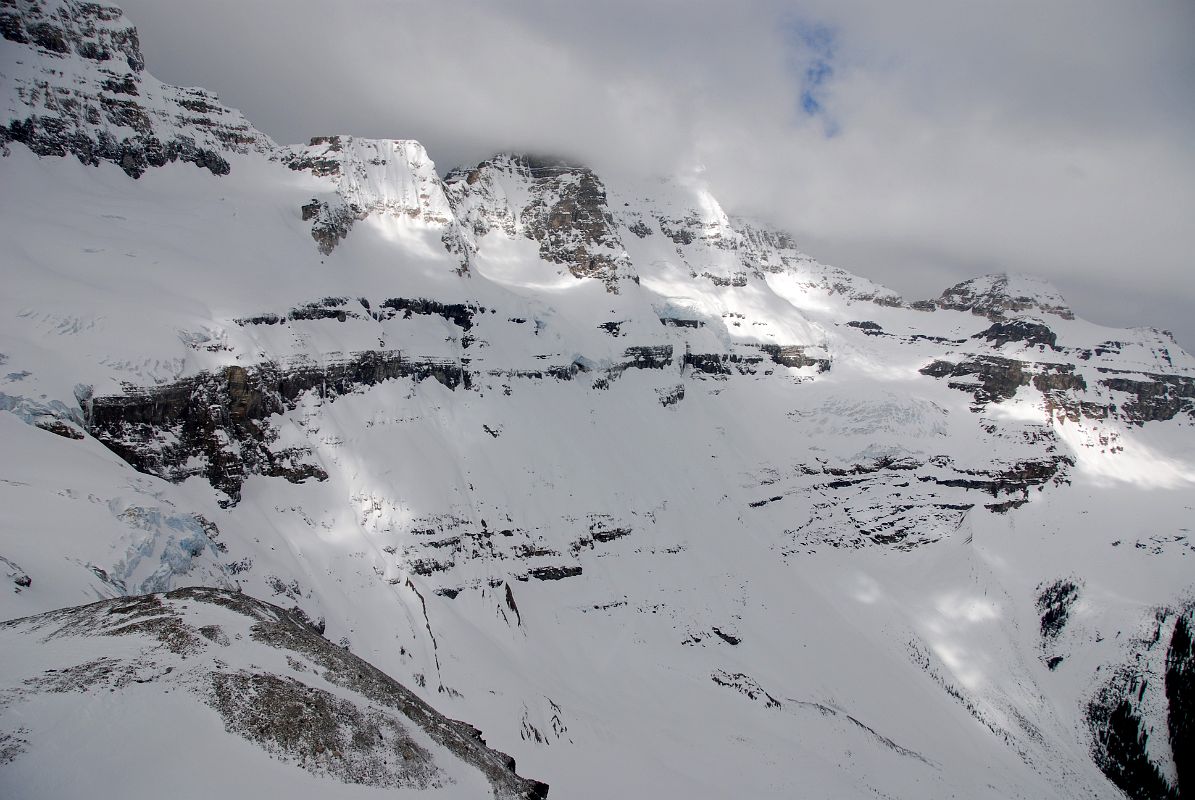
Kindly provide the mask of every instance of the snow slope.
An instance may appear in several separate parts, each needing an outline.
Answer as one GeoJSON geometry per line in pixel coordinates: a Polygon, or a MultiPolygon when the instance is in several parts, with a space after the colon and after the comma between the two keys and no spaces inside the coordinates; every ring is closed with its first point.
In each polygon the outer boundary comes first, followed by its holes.
{"type": "MultiPolygon", "coordinates": [[[[1185,691],[1180,629],[1192,611],[1195,361],[1160,331],[1107,329],[1077,318],[1053,288],[1022,276],[987,276],[920,303],[801,254],[789,236],[728,215],[704,186],[679,178],[622,184],[563,161],[508,154],[440,176],[419,143],[328,136],[283,149],[247,128],[244,146],[203,137],[213,126],[171,119],[169,133],[216,153],[229,169],[198,169],[184,157],[130,172],[120,157],[62,158],[28,143],[23,76],[56,64],[62,76],[89,74],[86,24],[65,53],[4,34],[22,69],[7,71],[9,152],[0,162],[0,235],[6,243],[0,321],[0,437],[0,568],[13,582],[0,601],[0,619],[96,600],[195,585],[235,589],[290,609],[454,718],[466,719],[558,796],[1099,797],[1142,796],[1150,776],[1177,786],[1191,738],[1174,699],[1185,691]]],[[[76,20],[92,6],[22,0],[2,13],[76,20]]],[[[0,780],[26,781],[33,749],[0,768],[0,780]]],[[[142,146],[102,120],[86,136],[142,146]]],[[[299,796],[327,789],[292,770],[285,779],[299,796]]]]}

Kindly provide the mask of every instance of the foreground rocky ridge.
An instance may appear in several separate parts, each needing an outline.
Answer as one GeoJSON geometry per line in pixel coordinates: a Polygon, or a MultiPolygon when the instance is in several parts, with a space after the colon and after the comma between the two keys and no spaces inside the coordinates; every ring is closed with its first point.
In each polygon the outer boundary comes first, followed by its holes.
{"type": "MultiPolygon", "coordinates": [[[[393,675],[425,700],[483,728],[488,738],[569,796],[660,795],[824,795],[1138,797],[1179,789],[1183,772],[1187,661],[1179,626],[1190,596],[1195,362],[1162,331],[1106,329],[1078,318],[1052,286],[1018,274],[978,277],[918,303],[802,254],[787,234],[727,214],[699,181],[617,179],[562,160],[506,154],[441,177],[418,142],[331,136],[280,149],[226,109],[186,115],[132,58],[136,31],[113,9],[91,4],[0,2],[6,43],[23,53],[6,130],[50,132],[8,142],[0,223],[14,247],[0,317],[0,430],[11,453],[0,479],[0,618],[199,583],[262,596],[393,675]],[[132,133],[111,116],[78,123],[74,111],[112,100],[112,65],[129,68],[149,129],[132,133]],[[173,167],[155,146],[174,137],[219,156],[173,167]]],[[[229,725],[290,762],[272,778],[303,793],[315,786],[292,778],[317,742],[239,705],[229,725]]],[[[213,697],[290,701],[295,678],[285,671],[223,678],[213,697]]],[[[394,726],[326,688],[307,708],[399,742],[394,726]]],[[[366,772],[398,780],[368,747],[366,772]]]]}
{"type": "MultiPolygon", "coordinates": [[[[546,798],[548,786],[515,775],[513,759],[489,749],[475,728],[443,717],[406,688],[361,659],[323,639],[305,623],[279,608],[235,592],[189,587],[164,594],[126,597],[0,623],[0,635],[9,654],[21,653],[6,672],[0,708],[0,761],[9,773],[21,769],[28,752],[47,748],[44,738],[54,734],[44,710],[47,698],[58,696],[77,706],[104,691],[108,728],[114,736],[130,735],[137,725],[138,706],[172,692],[217,712],[228,735],[242,737],[281,761],[340,783],[385,789],[437,790],[453,786],[464,777],[454,760],[479,774],[475,784],[489,784],[474,796],[516,800],[546,798]],[[14,729],[10,725],[17,717],[30,723],[14,729]]],[[[123,758],[123,769],[135,770],[139,755],[130,749],[123,758]]],[[[187,741],[187,729],[182,725],[168,733],[187,741]]],[[[178,748],[176,759],[187,758],[186,748],[178,748]]]]}

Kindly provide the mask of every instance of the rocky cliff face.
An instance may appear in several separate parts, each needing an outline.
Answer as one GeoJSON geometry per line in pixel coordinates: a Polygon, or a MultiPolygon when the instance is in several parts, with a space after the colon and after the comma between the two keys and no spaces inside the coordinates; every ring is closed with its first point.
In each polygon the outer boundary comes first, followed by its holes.
{"type": "Polygon", "coordinates": [[[367,352],[346,361],[323,366],[262,364],[251,370],[230,365],[219,374],[203,373],[173,385],[111,397],[93,398],[87,402],[87,422],[93,434],[137,469],[176,482],[199,473],[232,504],[240,500],[241,485],[249,474],[276,476],[297,483],[328,478],[322,467],[310,462],[311,451],[302,447],[280,448],[275,446],[278,436],[269,426],[270,417],[294,408],[297,398],[311,391],[329,403],[341,394],[404,375],[420,374],[421,366],[403,362],[399,353],[367,352]]]}
{"type": "Polygon", "coordinates": [[[1190,693],[1192,689],[1191,607],[1175,609],[1157,609],[1154,629],[1135,643],[1131,660],[1119,665],[1106,679],[1090,705],[1088,721],[1093,733],[1092,755],[1108,778],[1134,800],[1176,800],[1187,795],[1195,751],[1190,712],[1190,693]]]}
{"type": "Polygon", "coordinates": [[[537,243],[543,261],[561,265],[578,278],[598,278],[612,292],[617,292],[620,280],[635,279],[608,204],[605,186],[599,177],[587,168],[560,160],[524,155],[501,155],[470,169],[455,169],[444,179],[450,199],[463,224],[479,239],[492,231],[499,231],[507,237],[525,237],[537,243]]]}
{"type": "Polygon", "coordinates": [[[1028,313],[1052,315],[1068,320],[1073,319],[1074,315],[1056,289],[1048,283],[1032,276],[1013,274],[997,274],[969,280],[949,288],[933,303],[937,308],[965,311],[997,320],[1018,316],[1028,313]]]}
{"type": "Polygon", "coordinates": [[[228,153],[267,152],[274,146],[267,137],[254,129],[239,112],[226,108],[208,91],[164,85],[146,72],[137,31],[118,8],[88,2],[29,0],[7,0],[0,8],[0,31],[11,53],[4,66],[0,143],[20,142],[42,157],[73,155],[86,164],[112,161],[133,178],[140,176],[146,169],[177,161],[189,162],[219,175],[229,172],[228,153]]]}

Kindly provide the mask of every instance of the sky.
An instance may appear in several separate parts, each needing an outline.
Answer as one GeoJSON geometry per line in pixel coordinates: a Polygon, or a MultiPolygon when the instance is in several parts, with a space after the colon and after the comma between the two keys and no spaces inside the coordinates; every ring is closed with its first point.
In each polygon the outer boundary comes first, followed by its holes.
{"type": "Polygon", "coordinates": [[[699,173],[728,211],[758,218],[794,233],[805,253],[883,283],[912,299],[935,296],[949,285],[984,273],[1010,271],[1041,275],[1056,284],[1079,315],[1102,324],[1168,328],[1188,350],[1195,350],[1195,6],[1191,0],[1033,0],[779,1],[617,0],[583,3],[543,0],[124,0],[120,3],[139,28],[149,70],[166,82],[208,87],[280,143],[335,133],[421,140],[442,171],[508,150],[572,156],[606,176],[699,173]]]}

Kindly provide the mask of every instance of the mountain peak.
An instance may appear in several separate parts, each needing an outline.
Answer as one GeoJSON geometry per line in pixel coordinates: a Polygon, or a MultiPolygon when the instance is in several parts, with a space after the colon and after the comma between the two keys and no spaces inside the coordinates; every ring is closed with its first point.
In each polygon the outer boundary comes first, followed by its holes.
{"type": "Polygon", "coordinates": [[[0,148],[10,141],[22,142],[40,157],[74,155],[85,164],[96,166],[102,161],[114,163],[132,177],[139,177],[146,169],[177,161],[187,161],[219,175],[229,173],[228,153],[269,152],[276,147],[269,137],[253,128],[240,112],[223,106],[215,95],[202,89],[173,87],[162,83],[146,72],[137,30],[118,7],[70,0],[13,0],[0,9],[0,34],[16,52],[5,63],[6,80],[0,94],[0,148]]]}
{"type": "MultiPolygon", "coordinates": [[[[0,35],[12,42],[29,46],[49,56],[68,58],[73,56],[100,63],[123,60],[131,72],[140,73],[146,66],[140,49],[138,32],[118,7],[95,3],[81,3],[68,0],[15,0],[0,11],[0,35]]],[[[114,63],[110,67],[122,68],[114,63]]]]}
{"type": "Polygon", "coordinates": [[[611,211],[605,182],[590,169],[559,157],[502,153],[471,168],[457,168],[448,173],[444,181],[450,198],[467,226],[480,238],[492,230],[500,230],[511,236],[525,237],[539,243],[541,258],[566,268],[575,276],[602,280],[610,291],[617,293],[619,280],[633,277],[616,221],[611,211]]]}
{"type": "Polygon", "coordinates": [[[967,311],[994,319],[1040,313],[1056,315],[1064,319],[1073,319],[1074,315],[1059,291],[1050,283],[1036,276],[1017,273],[999,273],[977,277],[948,288],[934,303],[939,308],[967,311]]]}
{"type": "Polygon", "coordinates": [[[302,209],[303,220],[313,220],[312,235],[321,251],[326,255],[346,236],[355,222],[372,214],[377,214],[417,221],[438,231],[444,248],[458,259],[461,273],[467,272],[471,244],[462,233],[434,164],[423,145],[414,140],[373,139],[339,135],[313,137],[306,146],[291,146],[278,151],[275,158],[292,170],[307,172],[319,178],[330,178],[334,183],[334,193],[326,197],[313,197],[302,209]]]}

